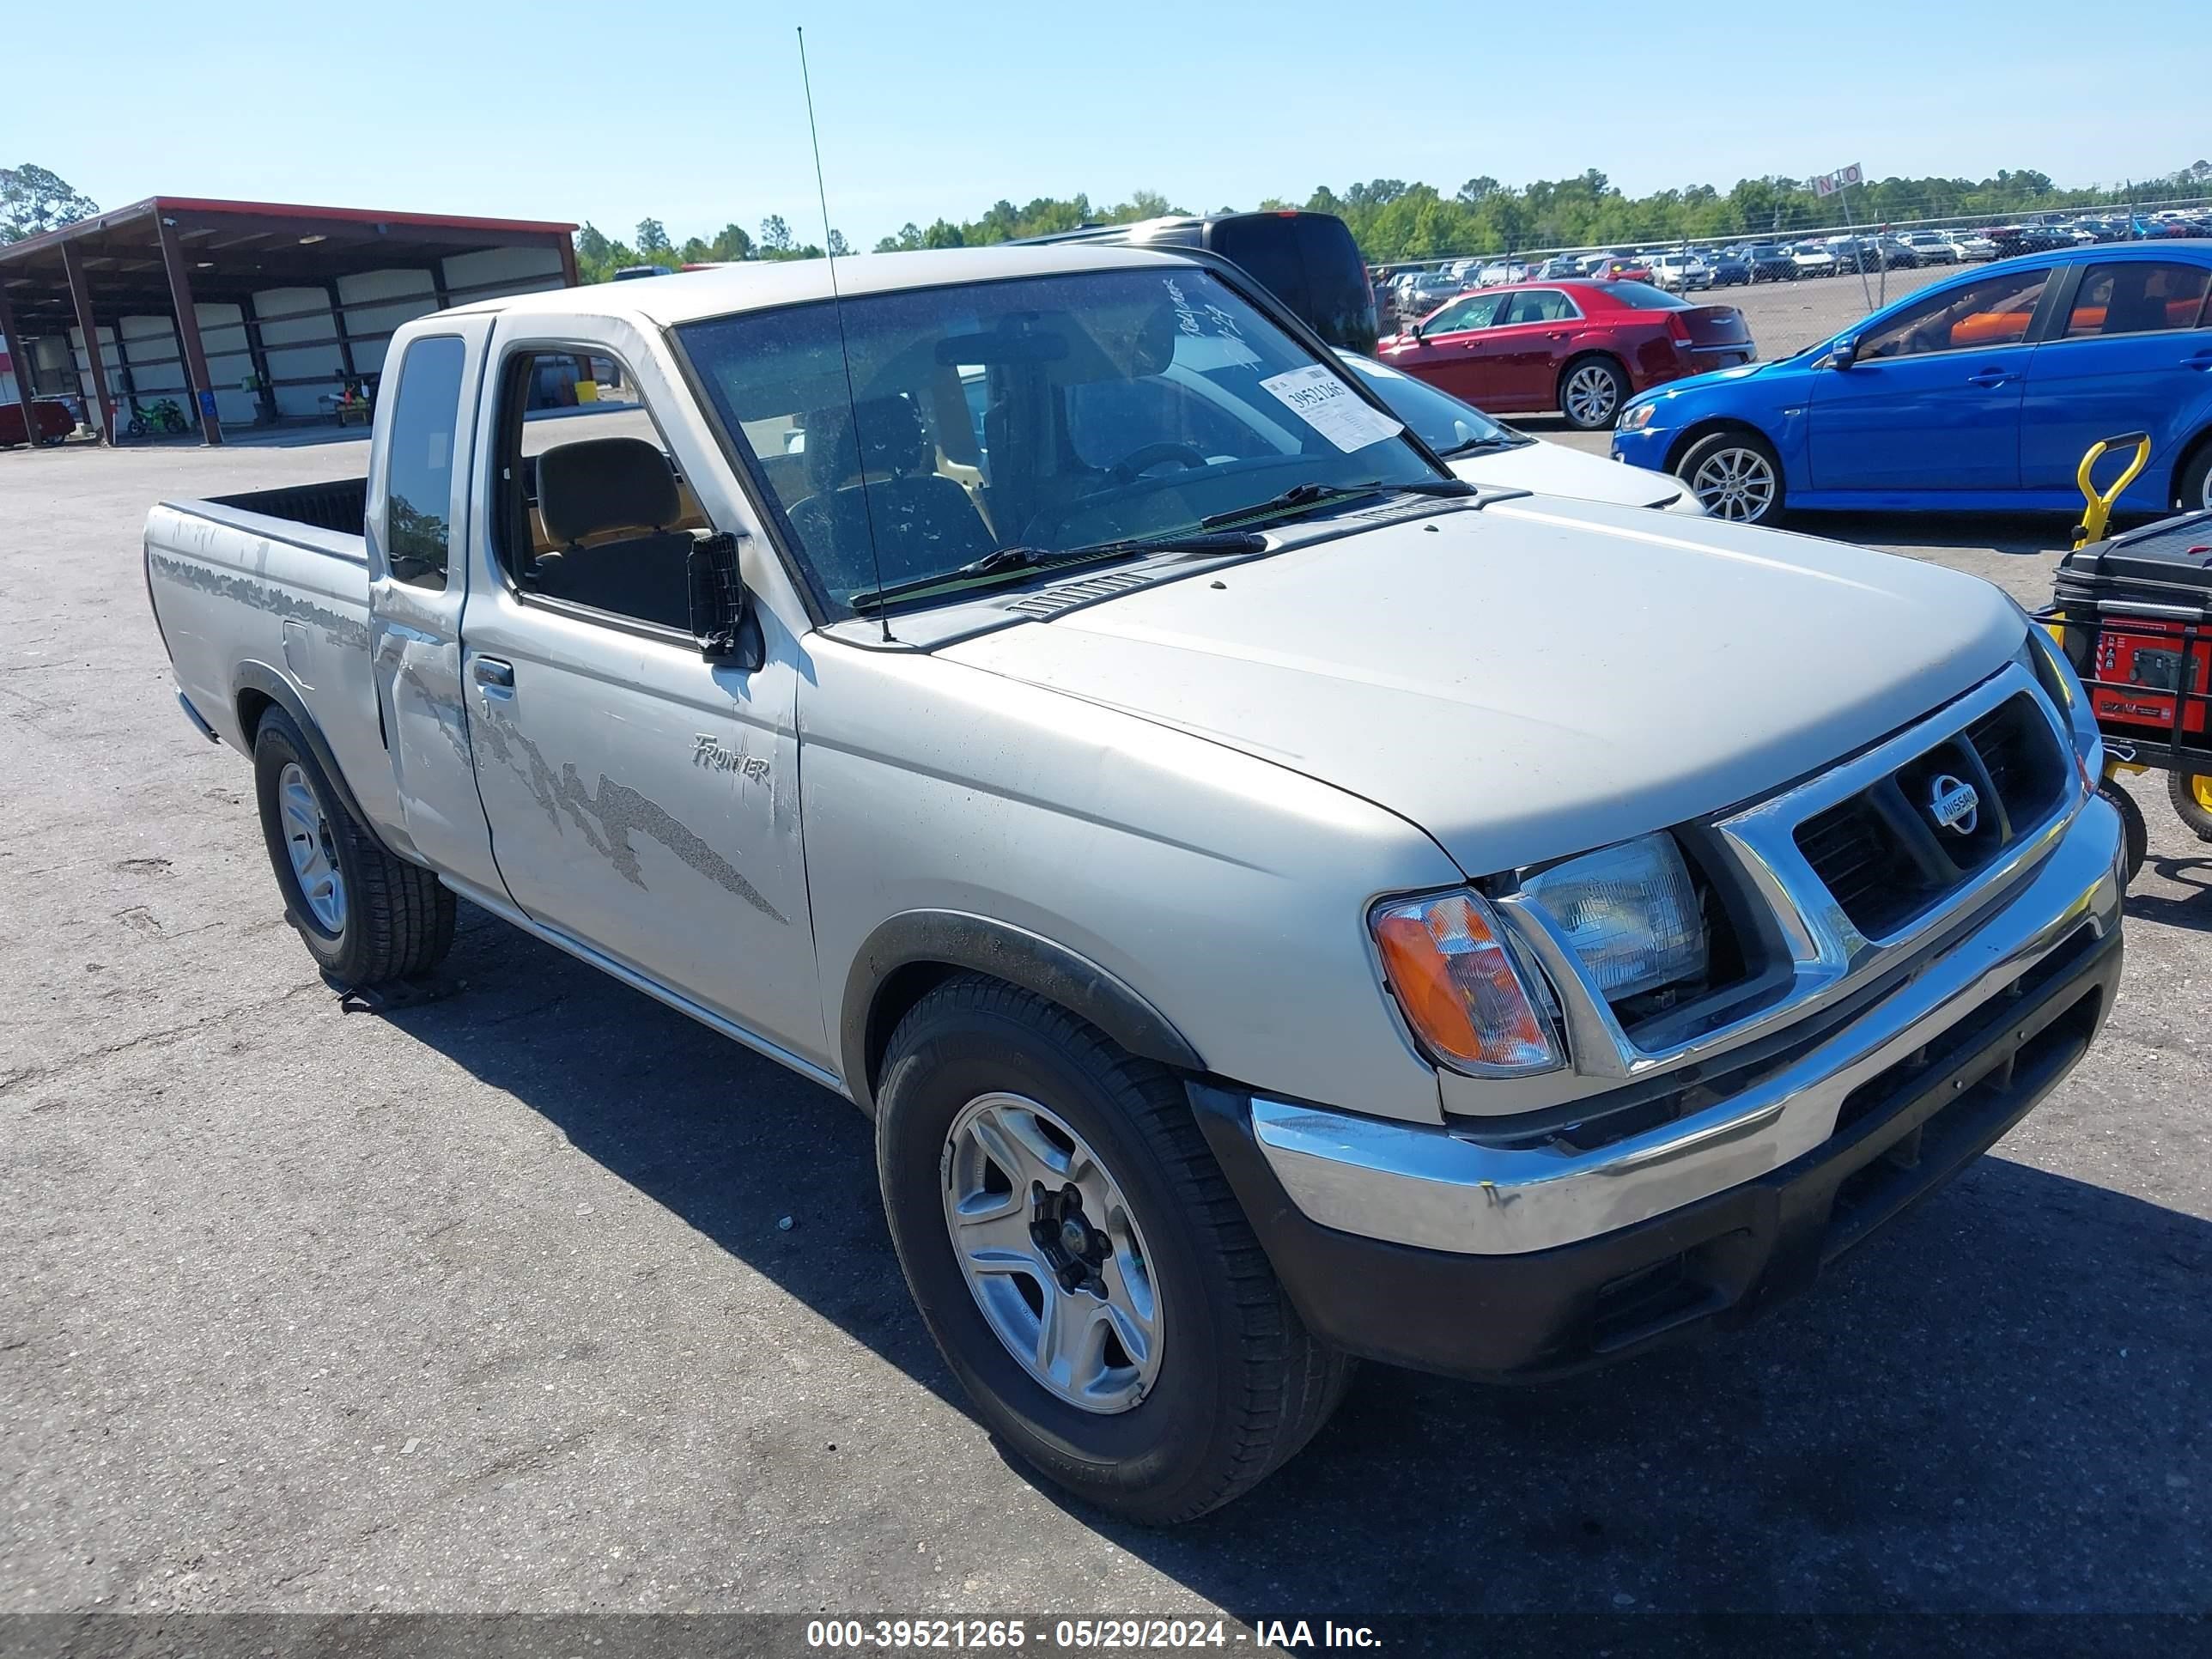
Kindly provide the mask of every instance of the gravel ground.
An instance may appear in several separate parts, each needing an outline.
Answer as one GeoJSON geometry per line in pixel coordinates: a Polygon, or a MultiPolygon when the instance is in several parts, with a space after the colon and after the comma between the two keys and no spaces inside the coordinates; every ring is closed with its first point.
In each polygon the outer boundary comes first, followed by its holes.
{"type": "MultiPolygon", "coordinates": [[[[0,1610],[659,1610],[1322,1613],[1908,1609],[2142,1612],[2212,1607],[2206,1393],[2212,1194],[2198,1058],[2212,978],[2212,864],[2149,788],[2153,861],[2134,890],[2125,990],[2106,1038],[2061,1091],[1964,1177],[1759,1328],[1545,1391],[1502,1393],[1374,1367],[1307,1453],[1242,1504],[1184,1530],[1157,1534],[1103,1521],[1033,1488],[963,1412],[905,1296],[878,1210],[866,1126],[852,1108],[479,914],[464,916],[454,999],[384,1017],[343,1014],[280,917],[240,757],[198,740],[180,719],[138,572],[138,524],[149,501],[357,472],[360,446],[0,453],[0,743],[9,763],[0,830],[0,1610]]],[[[2025,599],[2045,592],[2058,522],[1937,529],[1893,520],[1811,525],[1992,576],[2025,599]]]]}

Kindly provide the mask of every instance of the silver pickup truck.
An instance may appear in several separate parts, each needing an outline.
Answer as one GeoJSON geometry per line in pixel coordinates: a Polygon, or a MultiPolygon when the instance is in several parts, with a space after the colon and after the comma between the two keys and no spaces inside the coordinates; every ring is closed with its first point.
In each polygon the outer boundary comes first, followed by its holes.
{"type": "Polygon", "coordinates": [[[1314,1434],[1359,1355],[1481,1379],[1546,1379],[1742,1319],[1783,1297],[1983,1152],[2062,1079],[2100,1029],[2121,965],[2119,833],[2078,681],[2008,599],[1964,575],[1802,536],[1462,483],[1267,294],[1205,254],[1062,247],[884,257],[787,264],[468,305],[409,323],[391,342],[367,479],[156,507],[145,531],[147,581],[191,722],[253,760],[266,846],[291,922],[332,982],[363,986],[433,971],[463,897],[848,1097],[874,1119],[890,1229],[916,1304],[987,1424],[1050,1478],[1112,1510],[1155,1522],[1192,1517],[1244,1492],[1314,1434]]]}

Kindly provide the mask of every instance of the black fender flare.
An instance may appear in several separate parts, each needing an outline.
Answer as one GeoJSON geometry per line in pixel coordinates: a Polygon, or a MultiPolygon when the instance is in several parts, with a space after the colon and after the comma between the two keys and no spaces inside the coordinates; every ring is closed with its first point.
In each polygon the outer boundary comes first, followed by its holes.
{"type": "Polygon", "coordinates": [[[993,918],[943,909],[918,909],[896,914],[878,926],[857,951],[848,973],[838,1038],[844,1079],[855,1102],[873,1112],[873,1072],[895,1022],[884,1012],[882,992],[904,969],[921,963],[984,974],[1035,992],[1093,1024],[1131,1053],[1192,1073],[1206,1069],[1198,1053],[1158,1009],[1119,977],[1079,954],[1042,935],[993,918]]]}
{"type": "MultiPolygon", "coordinates": [[[[372,820],[363,810],[322,732],[295,688],[281,674],[265,664],[250,660],[240,665],[233,676],[230,704],[234,715],[247,692],[261,695],[284,709],[305,738],[318,764],[343,805],[365,835],[381,844],[372,820]]],[[[254,733],[240,716],[239,722],[249,759],[252,756],[254,733]]]]}

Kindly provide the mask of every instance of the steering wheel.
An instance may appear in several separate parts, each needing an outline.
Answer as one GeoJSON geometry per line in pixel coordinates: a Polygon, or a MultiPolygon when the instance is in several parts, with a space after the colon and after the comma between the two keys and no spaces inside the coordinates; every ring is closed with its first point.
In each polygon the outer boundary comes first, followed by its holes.
{"type": "Polygon", "coordinates": [[[1139,476],[1154,466],[1170,460],[1180,461],[1186,470],[1203,469],[1209,464],[1206,456],[1194,446],[1184,442],[1164,441],[1140,446],[1108,470],[1109,481],[1122,487],[1133,483],[1139,476]]]}

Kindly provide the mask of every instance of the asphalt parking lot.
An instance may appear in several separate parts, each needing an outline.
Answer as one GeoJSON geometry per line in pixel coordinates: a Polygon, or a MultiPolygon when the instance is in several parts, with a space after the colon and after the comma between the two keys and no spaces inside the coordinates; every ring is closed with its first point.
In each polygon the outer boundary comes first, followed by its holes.
{"type": "Polygon", "coordinates": [[[1856,273],[1784,283],[1765,283],[1700,291],[1685,296],[1693,303],[1729,304],[1742,311],[1764,360],[1778,360],[1829,337],[1858,319],[1930,283],[1960,274],[1960,266],[1931,265],[1881,272],[1856,273]]]}
{"type": "MultiPolygon", "coordinates": [[[[384,1015],[342,1012],[280,915],[240,757],[198,740],[179,716],[138,570],[138,525],[150,501],[358,473],[366,447],[0,453],[0,1611],[744,1609],[829,1613],[1508,1613],[1680,1610],[2145,1613],[2210,1609],[2212,1157],[2202,1062],[2212,989],[2212,862],[2147,782],[2153,861],[2133,890],[2125,991],[2102,1042],[2061,1091],[1965,1176],[1758,1328],[1545,1391],[1498,1392],[1372,1367],[1307,1453],[1237,1506],[1172,1534],[1102,1522],[1034,1488],[966,1414],[908,1301],[878,1211],[866,1124],[851,1107],[477,913],[465,914],[451,999],[384,1015]]],[[[1987,574],[2027,601],[2043,596],[2063,523],[1808,522],[1804,526],[1987,574]]]]}

